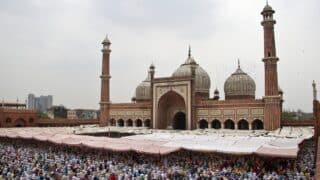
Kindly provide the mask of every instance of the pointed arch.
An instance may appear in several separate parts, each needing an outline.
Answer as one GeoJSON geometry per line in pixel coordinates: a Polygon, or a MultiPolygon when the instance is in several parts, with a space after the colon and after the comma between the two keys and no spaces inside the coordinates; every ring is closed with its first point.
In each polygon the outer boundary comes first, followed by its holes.
{"type": "Polygon", "coordinates": [[[133,121],[130,119],[128,119],[126,123],[126,126],[131,127],[133,126],[133,121]]]}
{"type": "Polygon", "coordinates": [[[15,127],[25,127],[27,125],[26,121],[22,118],[20,118],[16,120],[15,123],[15,127]]]}
{"type": "Polygon", "coordinates": [[[224,128],[227,129],[235,129],[235,123],[232,121],[234,120],[228,119],[224,122],[224,128]]]}
{"type": "Polygon", "coordinates": [[[264,125],[262,120],[258,119],[255,119],[252,123],[252,129],[255,130],[259,130],[264,129],[264,125]]]}
{"type": "Polygon", "coordinates": [[[122,127],[124,127],[124,120],[123,119],[119,119],[117,122],[117,126],[122,127]]]}
{"type": "Polygon", "coordinates": [[[142,120],[141,119],[137,119],[135,122],[135,126],[138,127],[142,127],[142,120]]]}
{"type": "Polygon", "coordinates": [[[171,90],[162,95],[158,102],[157,119],[156,124],[156,128],[163,129],[168,129],[166,128],[173,129],[180,129],[184,130],[187,129],[186,107],[185,101],[183,97],[178,93],[175,91],[171,90]]]}
{"type": "Polygon", "coordinates": [[[248,121],[244,120],[246,119],[241,119],[238,123],[238,129],[241,130],[249,130],[249,125],[248,121]]]}
{"type": "Polygon", "coordinates": [[[204,119],[202,119],[198,122],[199,124],[198,128],[199,127],[201,129],[207,129],[208,127],[208,121],[204,119]]]}
{"type": "Polygon", "coordinates": [[[221,129],[221,123],[218,119],[214,119],[211,123],[211,128],[217,129],[221,129]]]}
{"type": "Polygon", "coordinates": [[[144,127],[151,128],[151,120],[150,119],[146,119],[144,122],[144,127]]]}

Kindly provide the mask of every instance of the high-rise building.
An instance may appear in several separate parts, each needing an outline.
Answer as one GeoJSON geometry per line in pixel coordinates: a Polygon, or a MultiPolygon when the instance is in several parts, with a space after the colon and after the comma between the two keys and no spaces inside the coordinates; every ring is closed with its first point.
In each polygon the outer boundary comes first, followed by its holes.
{"type": "Polygon", "coordinates": [[[27,108],[30,109],[35,109],[35,98],[34,94],[29,94],[27,100],[27,108]]]}
{"type": "Polygon", "coordinates": [[[41,95],[40,97],[37,97],[33,94],[29,94],[28,97],[28,104],[27,108],[37,110],[42,112],[52,107],[53,103],[53,99],[52,95],[45,96],[41,95]]]}

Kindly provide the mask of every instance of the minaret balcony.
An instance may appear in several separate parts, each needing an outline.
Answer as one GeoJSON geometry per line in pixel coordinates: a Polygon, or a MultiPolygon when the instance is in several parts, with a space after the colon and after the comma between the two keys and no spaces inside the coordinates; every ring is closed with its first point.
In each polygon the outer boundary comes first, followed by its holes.
{"type": "Polygon", "coordinates": [[[103,79],[110,79],[112,77],[109,75],[100,75],[100,78],[103,79]]]}

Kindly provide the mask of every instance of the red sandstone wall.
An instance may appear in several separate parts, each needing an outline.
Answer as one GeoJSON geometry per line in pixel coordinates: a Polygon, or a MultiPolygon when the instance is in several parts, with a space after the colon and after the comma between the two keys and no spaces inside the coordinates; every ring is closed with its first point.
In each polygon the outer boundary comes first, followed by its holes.
{"type": "Polygon", "coordinates": [[[16,125],[27,126],[35,126],[35,122],[37,121],[37,115],[36,111],[32,110],[24,109],[6,109],[0,108],[0,121],[1,127],[15,127],[16,125]],[[11,119],[11,122],[6,122],[7,117],[11,119]]]}

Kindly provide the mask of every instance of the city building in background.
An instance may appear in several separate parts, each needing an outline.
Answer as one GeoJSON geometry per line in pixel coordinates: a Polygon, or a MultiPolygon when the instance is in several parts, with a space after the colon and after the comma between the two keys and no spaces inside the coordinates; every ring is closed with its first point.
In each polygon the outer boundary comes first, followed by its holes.
{"type": "Polygon", "coordinates": [[[74,112],[76,118],[67,118],[68,109],[61,105],[57,106],[53,106],[44,112],[40,112],[32,109],[28,109],[26,103],[18,103],[20,102],[11,103],[2,101],[0,104],[0,128],[23,127],[44,127],[67,126],[78,126],[82,124],[97,124],[98,122],[99,111],[95,110],[84,110],[82,109],[72,110],[69,112],[74,112]]]}
{"type": "Polygon", "coordinates": [[[72,110],[68,110],[67,115],[67,119],[97,119],[97,110],[87,109],[74,109],[72,110]]]}
{"type": "Polygon", "coordinates": [[[53,106],[45,111],[44,112],[50,119],[63,118],[67,118],[67,114],[68,110],[65,106],[61,105],[57,105],[59,106],[53,106]]]}
{"type": "Polygon", "coordinates": [[[30,94],[28,95],[27,104],[28,104],[27,108],[29,109],[36,110],[42,112],[43,112],[52,107],[53,105],[53,96],[51,95],[44,96],[42,95],[38,97],[37,98],[34,94],[30,94]]]}

